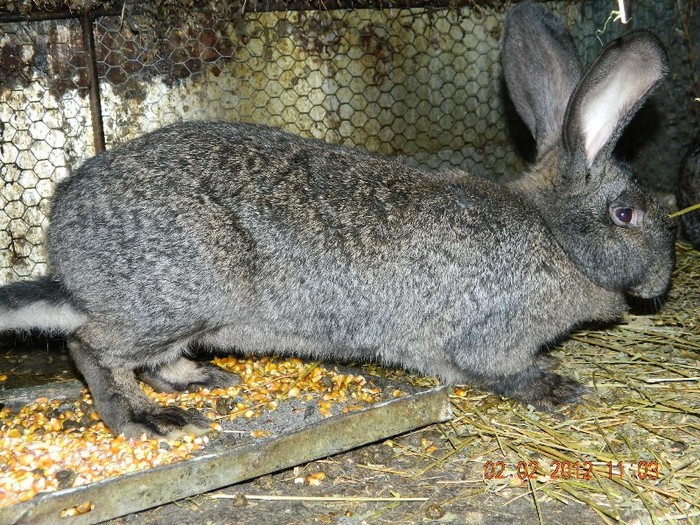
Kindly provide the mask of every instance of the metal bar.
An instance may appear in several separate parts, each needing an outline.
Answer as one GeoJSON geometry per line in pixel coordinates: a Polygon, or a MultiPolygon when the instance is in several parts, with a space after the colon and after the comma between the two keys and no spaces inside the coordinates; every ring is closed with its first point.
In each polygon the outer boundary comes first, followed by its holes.
{"type": "MultiPolygon", "coordinates": [[[[0,24],[7,23],[36,22],[52,20],[65,20],[77,18],[84,16],[87,12],[60,10],[51,12],[37,11],[33,11],[27,14],[7,13],[0,12],[0,24]]],[[[93,18],[104,16],[115,16],[121,14],[121,2],[119,6],[108,10],[96,10],[89,13],[93,18]]]]}
{"type": "Polygon", "coordinates": [[[96,154],[100,153],[105,150],[105,142],[102,117],[102,113],[98,73],[97,68],[94,34],[94,17],[90,14],[85,14],[80,17],[82,31],[83,43],[86,54],[86,62],[89,90],[90,106],[93,134],[93,141],[96,154]]]}
{"type": "MultiPolygon", "coordinates": [[[[282,11],[319,11],[365,9],[401,9],[416,8],[439,9],[448,8],[455,9],[463,7],[478,8],[485,7],[492,8],[505,7],[510,0],[240,0],[232,4],[232,11],[236,13],[282,11]]],[[[64,10],[51,12],[33,11],[28,14],[0,13],[0,24],[12,22],[27,22],[49,20],[78,18],[88,14],[95,18],[102,16],[115,16],[121,14],[123,2],[117,2],[113,9],[99,9],[92,11],[72,11],[64,10]]],[[[189,10],[206,9],[207,2],[196,1],[189,10]]]]}
{"type": "Polygon", "coordinates": [[[429,1],[421,0],[292,0],[245,0],[240,2],[240,12],[290,11],[302,11],[306,10],[319,11],[365,9],[392,9],[425,8],[433,9],[469,7],[482,7],[506,6],[506,0],[435,0],[429,1]]]}
{"type": "Polygon", "coordinates": [[[633,3],[629,0],[620,0],[624,7],[625,13],[628,23],[622,24],[623,30],[626,33],[630,31],[634,28],[633,13],[633,3]]]}
{"type": "Polygon", "coordinates": [[[80,381],[75,379],[66,381],[52,383],[39,386],[12,388],[0,390],[0,406],[6,406],[16,412],[23,407],[32,403],[37,399],[41,397],[46,397],[50,399],[63,401],[69,399],[74,399],[79,398],[85,385],[80,381]]]}

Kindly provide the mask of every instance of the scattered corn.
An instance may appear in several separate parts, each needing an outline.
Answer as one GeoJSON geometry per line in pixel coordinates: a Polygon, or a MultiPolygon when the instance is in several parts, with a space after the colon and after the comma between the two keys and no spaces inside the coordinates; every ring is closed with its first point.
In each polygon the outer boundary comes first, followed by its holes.
{"type": "Polygon", "coordinates": [[[89,512],[94,509],[94,504],[87,502],[89,503],[84,503],[64,510],[59,514],[61,518],[72,517],[77,516],[89,512]]]}
{"type": "MultiPolygon", "coordinates": [[[[80,399],[71,403],[40,398],[15,413],[7,407],[0,409],[0,507],[30,499],[39,493],[88,484],[102,479],[187,459],[208,444],[209,437],[183,436],[177,440],[114,437],[106,428],[94,411],[91,397],[86,389],[80,399]]],[[[296,359],[226,357],[215,359],[217,365],[240,376],[241,384],[229,388],[178,393],[158,393],[143,384],[147,394],[159,404],[199,410],[212,421],[211,430],[223,432],[222,420],[232,421],[239,417],[256,418],[268,410],[275,410],[285,399],[296,398],[303,402],[317,400],[319,413],[325,417],[358,409],[381,398],[381,390],[361,376],[342,374],[296,359]],[[336,409],[336,402],[351,401],[349,405],[336,409]]],[[[317,472],[304,481],[311,485],[320,483],[326,476],[317,472]]],[[[66,510],[66,516],[83,514],[91,509],[74,507],[66,510]]],[[[250,433],[254,439],[271,435],[267,430],[255,430],[250,433]]]]}
{"type": "Polygon", "coordinates": [[[467,391],[463,388],[459,387],[456,387],[454,390],[454,395],[460,397],[464,397],[467,395],[467,391]]]}
{"type": "Polygon", "coordinates": [[[320,485],[322,481],[326,478],[326,474],[323,472],[316,472],[316,473],[309,475],[306,480],[308,485],[312,486],[316,486],[320,485]]]}
{"type": "Polygon", "coordinates": [[[430,440],[426,438],[422,438],[421,443],[422,446],[427,453],[432,453],[436,451],[437,451],[438,447],[434,445],[433,441],[430,440]]]}

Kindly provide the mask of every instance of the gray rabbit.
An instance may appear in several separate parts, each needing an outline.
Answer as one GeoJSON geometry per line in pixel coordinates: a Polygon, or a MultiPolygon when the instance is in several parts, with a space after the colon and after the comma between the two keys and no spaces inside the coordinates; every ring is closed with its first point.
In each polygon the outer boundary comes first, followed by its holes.
{"type": "MultiPolygon", "coordinates": [[[[679,182],[677,196],[678,204],[681,209],[700,203],[700,141],[696,141],[690,148],[682,160],[679,176],[679,182]]],[[[686,239],[692,244],[695,249],[700,250],[700,210],[696,210],[685,214],[680,217],[683,233],[686,239]]]]}
{"type": "Polygon", "coordinates": [[[634,179],[630,168],[612,159],[612,150],[623,129],[667,72],[667,59],[658,38],[647,32],[633,32],[610,44],[584,75],[567,28],[544,7],[528,1],[518,4],[507,17],[502,62],[510,96],[537,143],[538,161],[517,181],[507,188],[463,172],[430,172],[412,168],[390,158],[299,137],[262,126],[224,123],[182,123],[153,132],[88,160],[56,189],[46,244],[53,274],[33,282],[19,282],[0,288],[0,330],[36,329],[67,334],[69,349],[92,394],[100,416],[114,433],[164,435],[191,426],[207,426],[202,416],[152,403],[138,386],[138,376],[162,390],[226,386],[237,380],[217,367],[189,359],[196,350],[292,354],[321,360],[374,361],[437,376],[449,383],[468,383],[546,410],[577,400],[584,389],[576,381],[557,375],[539,351],[584,322],[615,319],[627,309],[626,296],[659,301],[667,290],[674,265],[674,225],[667,213],[634,179]]]}

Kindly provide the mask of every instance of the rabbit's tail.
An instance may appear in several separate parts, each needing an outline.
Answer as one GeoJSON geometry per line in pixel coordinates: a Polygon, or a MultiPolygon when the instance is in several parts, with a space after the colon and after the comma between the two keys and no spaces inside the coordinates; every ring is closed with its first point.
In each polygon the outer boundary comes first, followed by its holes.
{"type": "Polygon", "coordinates": [[[0,287],[0,331],[21,331],[38,330],[42,332],[53,334],[68,334],[74,331],[84,323],[87,319],[86,315],[74,304],[69,293],[63,288],[59,282],[49,277],[44,277],[36,280],[28,281],[21,281],[0,287]]]}

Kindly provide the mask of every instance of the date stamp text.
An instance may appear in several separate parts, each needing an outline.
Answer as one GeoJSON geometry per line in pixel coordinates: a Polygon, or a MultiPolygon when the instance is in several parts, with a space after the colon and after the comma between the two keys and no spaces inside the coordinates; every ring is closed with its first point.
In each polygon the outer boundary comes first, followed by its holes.
{"type": "Polygon", "coordinates": [[[485,461],[483,465],[483,475],[485,480],[503,480],[517,478],[523,481],[530,480],[567,480],[571,479],[584,480],[593,480],[596,475],[607,479],[626,479],[632,475],[639,480],[656,480],[660,477],[659,465],[657,461],[615,462],[610,461],[601,463],[588,461],[551,461],[546,464],[542,464],[538,461],[520,461],[515,464],[510,464],[504,461],[485,461]]]}

